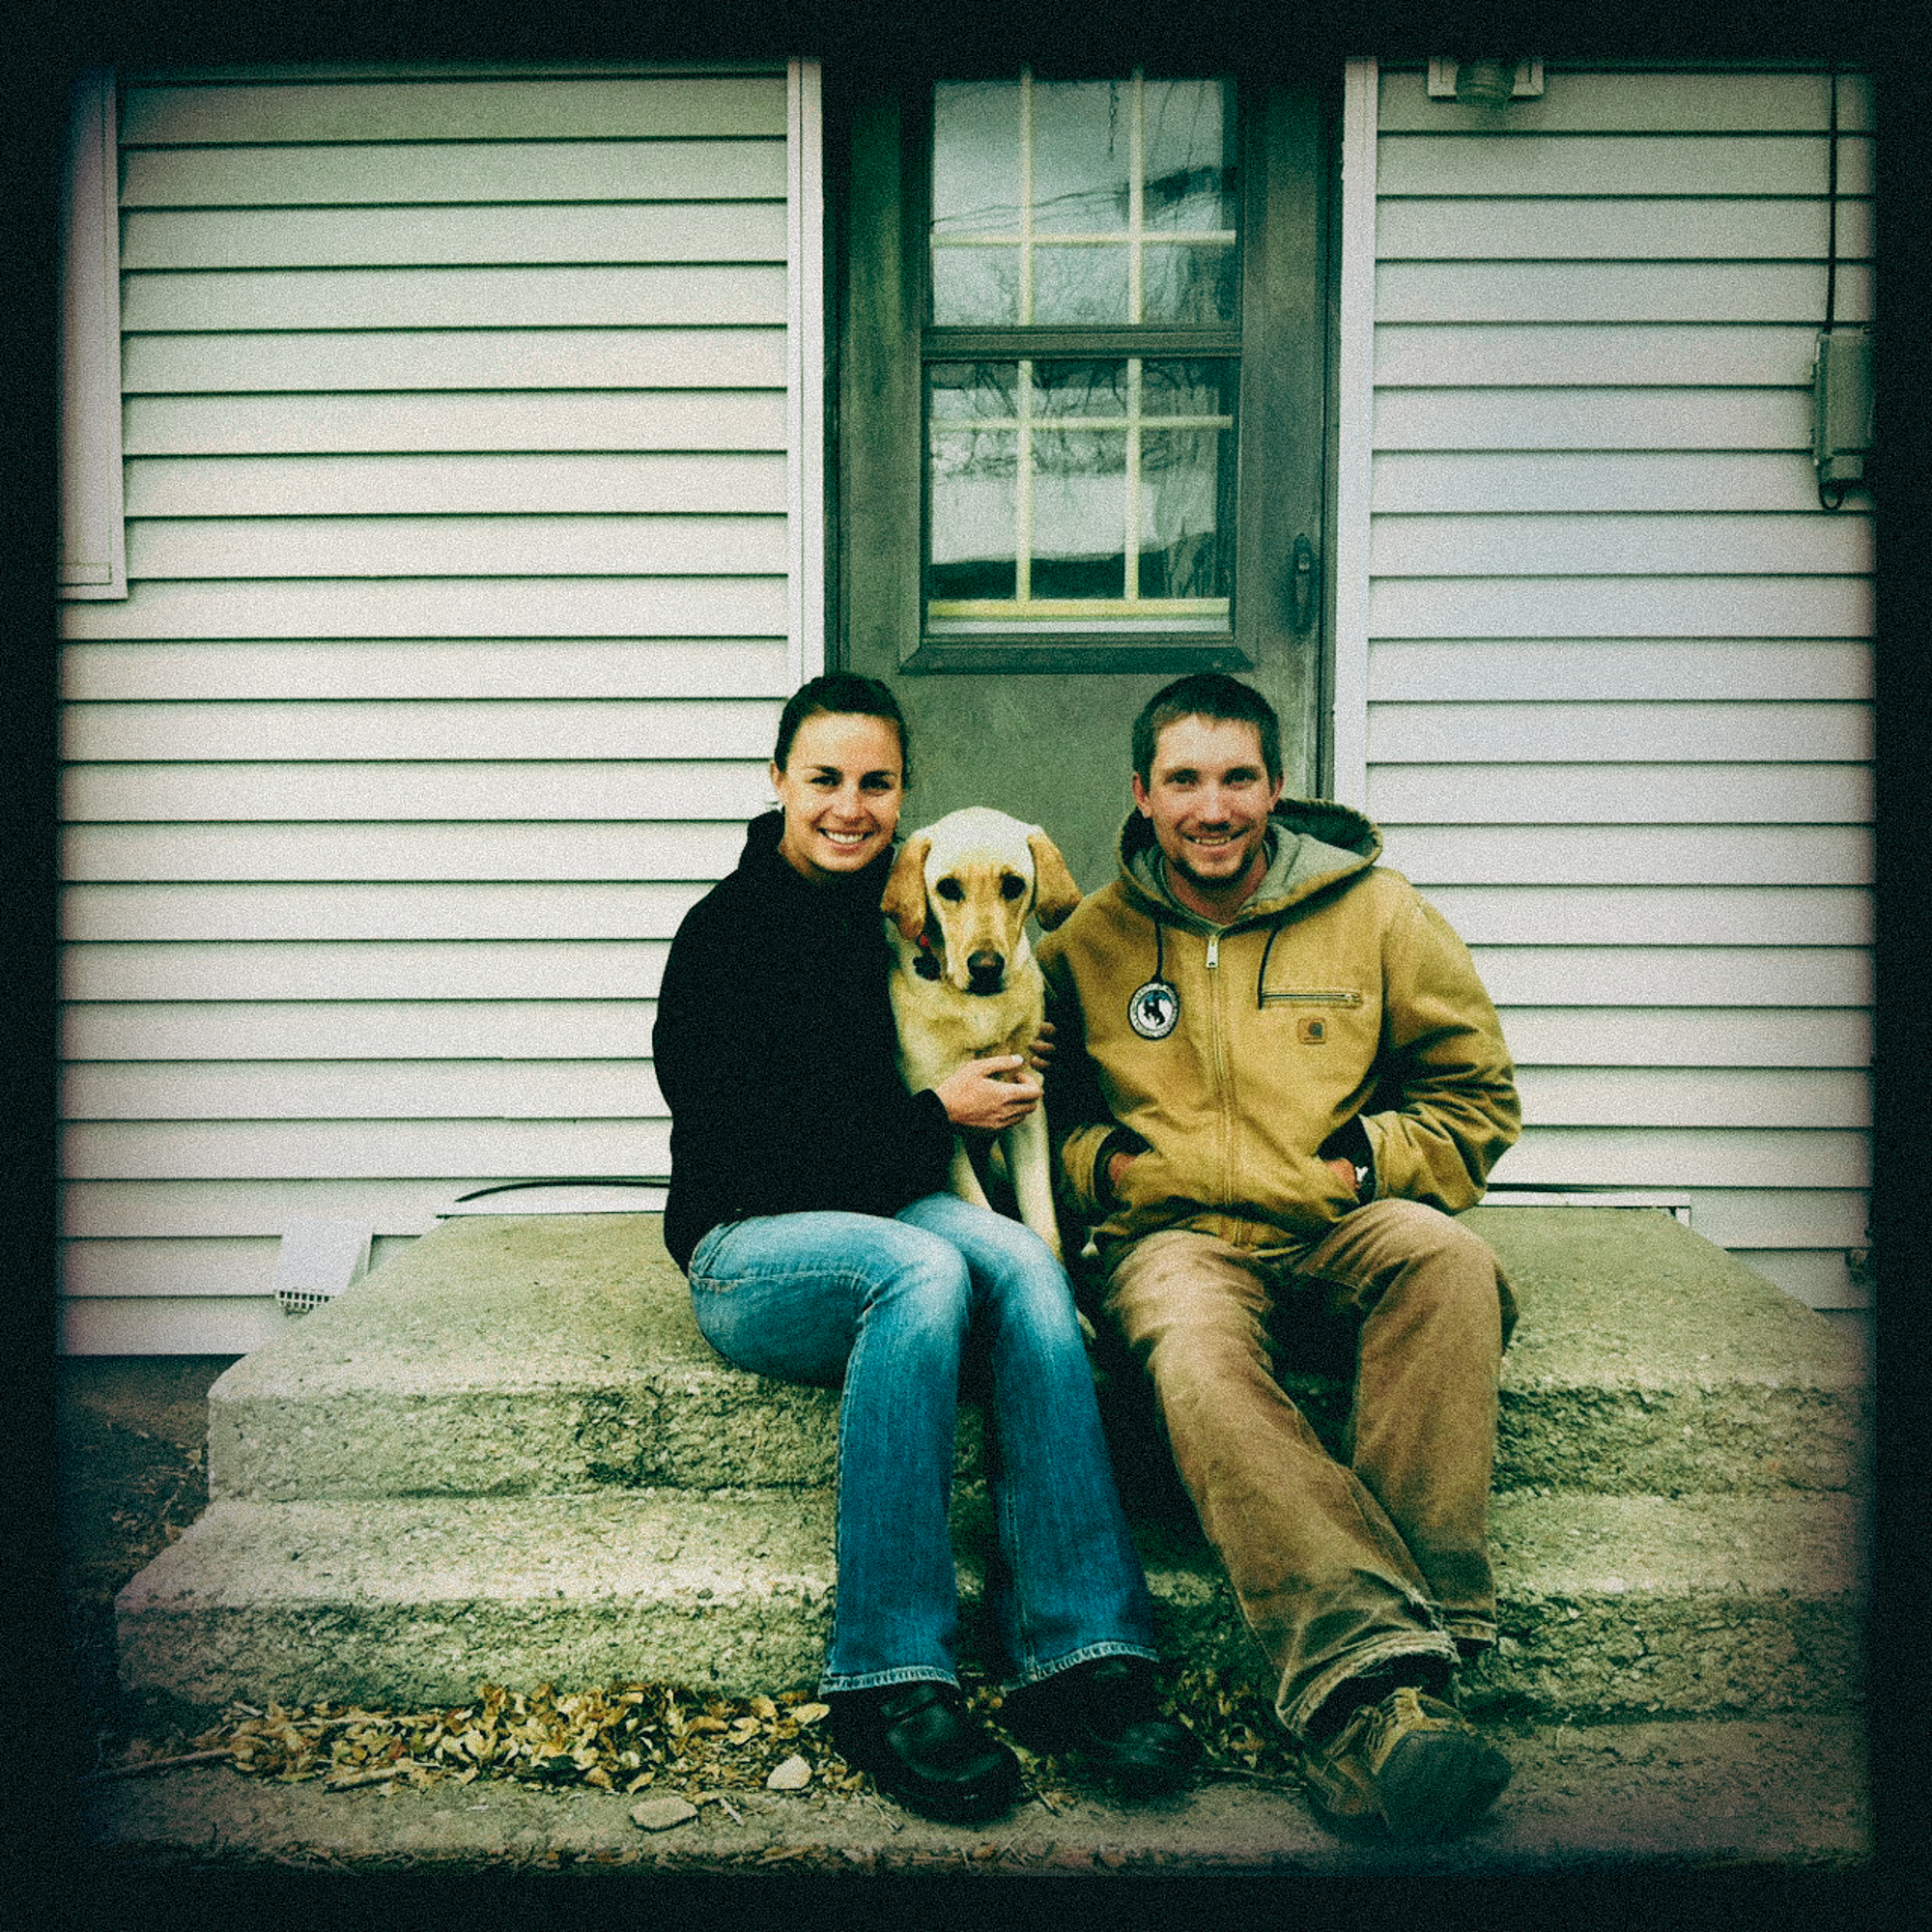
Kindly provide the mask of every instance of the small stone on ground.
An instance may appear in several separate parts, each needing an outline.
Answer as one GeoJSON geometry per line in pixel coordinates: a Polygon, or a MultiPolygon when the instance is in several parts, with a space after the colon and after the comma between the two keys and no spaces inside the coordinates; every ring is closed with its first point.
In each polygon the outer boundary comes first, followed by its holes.
{"type": "Polygon", "coordinates": [[[633,1824],[648,1832],[664,1832],[698,1817],[698,1807],[678,1797],[668,1796],[643,1802],[633,1807],[630,1814],[633,1824]]]}

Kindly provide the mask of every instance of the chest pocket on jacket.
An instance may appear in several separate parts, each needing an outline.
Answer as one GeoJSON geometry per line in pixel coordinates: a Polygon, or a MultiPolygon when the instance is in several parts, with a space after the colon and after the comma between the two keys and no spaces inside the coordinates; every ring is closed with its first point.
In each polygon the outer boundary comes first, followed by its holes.
{"type": "Polygon", "coordinates": [[[1296,1044],[1308,1048],[1321,1048],[1340,1033],[1352,1030],[1366,1002],[1359,990],[1344,988],[1264,986],[1260,994],[1262,1007],[1280,1009],[1285,1017],[1292,1016],[1296,1044]]]}

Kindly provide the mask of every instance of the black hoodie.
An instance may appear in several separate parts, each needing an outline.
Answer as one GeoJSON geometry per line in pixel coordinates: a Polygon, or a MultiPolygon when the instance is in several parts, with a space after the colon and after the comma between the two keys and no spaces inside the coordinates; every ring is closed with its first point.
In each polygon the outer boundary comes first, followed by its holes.
{"type": "Polygon", "coordinates": [[[672,1115],[672,1172],[664,1228],[667,1247],[682,1268],[711,1227],[750,1216],[813,1209],[842,1209],[889,1216],[946,1184],[953,1132],[935,1093],[908,1094],[897,1068],[880,902],[892,861],[887,854],[852,877],[809,882],[779,852],[782,816],[775,810],[752,822],[738,867],[689,912],[678,929],[663,977],[653,1036],[656,1074],[672,1115]]]}

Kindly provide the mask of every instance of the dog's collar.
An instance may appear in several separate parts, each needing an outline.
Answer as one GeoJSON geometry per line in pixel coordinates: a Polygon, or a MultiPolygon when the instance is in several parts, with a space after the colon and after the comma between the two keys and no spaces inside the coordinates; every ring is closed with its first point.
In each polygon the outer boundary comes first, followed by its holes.
{"type": "Polygon", "coordinates": [[[942,976],[942,965],[934,950],[926,929],[923,926],[916,942],[916,955],[914,961],[914,969],[919,976],[928,980],[938,980],[942,976]]]}

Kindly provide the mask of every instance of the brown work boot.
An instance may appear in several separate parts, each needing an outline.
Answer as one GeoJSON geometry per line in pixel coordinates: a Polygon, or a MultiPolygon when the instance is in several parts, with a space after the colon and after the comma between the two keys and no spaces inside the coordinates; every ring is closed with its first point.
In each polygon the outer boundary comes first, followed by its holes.
{"type": "Polygon", "coordinates": [[[1316,1813],[1340,1830],[1358,1830],[1379,1816],[1391,1836],[1408,1842],[1444,1838],[1467,1827],[1492,1804],[1512,1776],[1508,1760],[1449,1704],[1412,1687],[1403,1685],[1376,1703],[1360,1705],[1331,1739],[1304,1747],[1300,1765],[1316,1813]]]}

